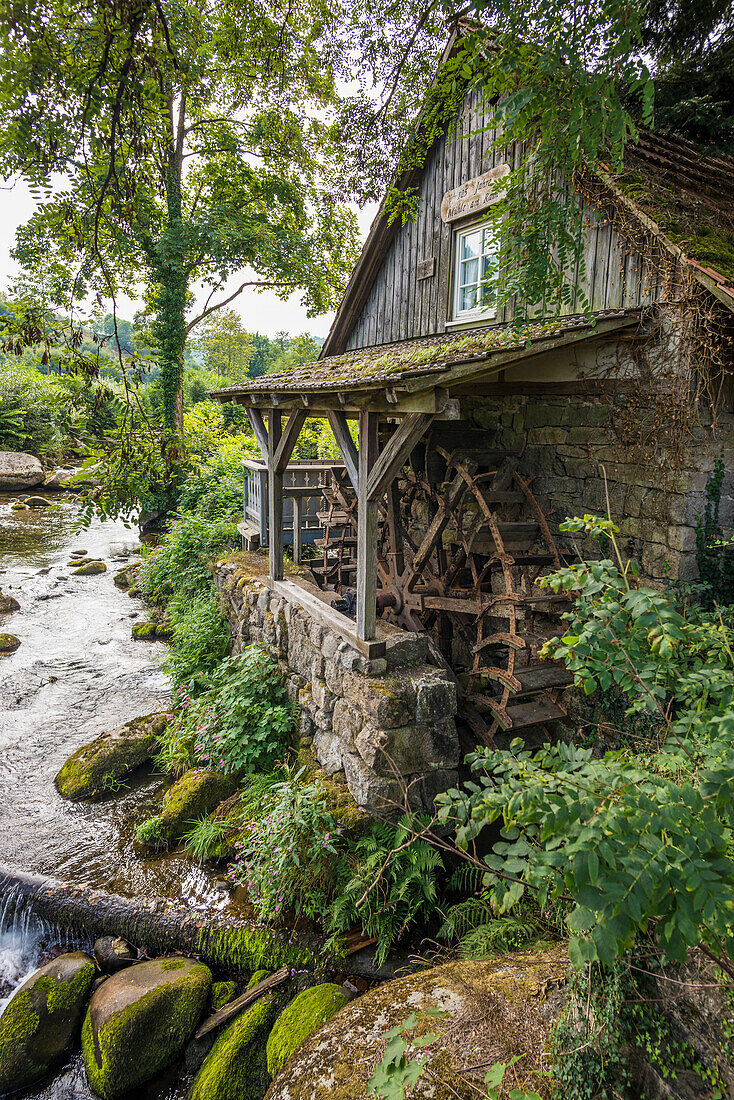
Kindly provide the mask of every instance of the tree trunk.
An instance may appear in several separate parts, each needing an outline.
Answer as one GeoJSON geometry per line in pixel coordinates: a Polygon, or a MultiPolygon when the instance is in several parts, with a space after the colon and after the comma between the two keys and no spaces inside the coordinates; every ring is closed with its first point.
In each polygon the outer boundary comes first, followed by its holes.
{"type": "Polygon", "coordinates": [[[157,286],[155,331],[161,358],[161,381],[163,393],[164,425],[169,432],[181,433],[183,429],[183,369],[186,328],[185,312],[188,283],[188,274],[186,262],[186,239],[182,216],[182,174],[186,100],[182,94],[176,125],[173,119],[173,97],[169,99],[170,142],[167,163],[164,169],[167,212],[166,226],[157,249],[158,259],[154,276],[157,286]]]}

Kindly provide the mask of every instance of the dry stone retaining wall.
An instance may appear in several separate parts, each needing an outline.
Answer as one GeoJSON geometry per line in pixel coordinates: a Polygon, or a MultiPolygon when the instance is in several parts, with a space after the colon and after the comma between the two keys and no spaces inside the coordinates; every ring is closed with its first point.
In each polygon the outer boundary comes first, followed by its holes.
{"type": "Polygon", "coordinates": [[[460,752],[455,720],[457,701],[455,684],[445,672],[428,664],[426,637],[397,630],[386,636],[386,657],[368,661],[336,633],[318,624],[306,611],[270,590],[265,579],[231,561],[218,565],[214,580],[226,604],[235,653],[250,643],[262,644],[279,663],[286,679],[289,696],[299,706],[301,747],[311,747],[327,775],[342,776],[356,803],[369,812],[382,814],[403,804],[406,785],[413,807],[430,809],[435,794],[456,784],[460,752]]]}

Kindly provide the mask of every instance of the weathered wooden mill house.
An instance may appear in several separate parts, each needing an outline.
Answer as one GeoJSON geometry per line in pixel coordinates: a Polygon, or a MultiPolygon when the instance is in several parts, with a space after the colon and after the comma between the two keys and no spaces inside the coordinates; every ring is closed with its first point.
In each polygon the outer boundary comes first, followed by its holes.
{"type": "MultiPolygon", "coordinates": [[[[239,575],[233,567],[220,580],[242,640],[262,640],[280,657],[303,713],[302,731],[326,771],[343,773],[355,800],[370,809],[398,800],[406,782],[413,802],[425,801],[455,781],[460,749],[456,720],[474,742],[562,720],[567,671],[538,657],[545,639],[557,630],[564,602],[536,582],[562,560],[557,523],[566,516],[610,511],[649,578],[695,575],[695,523],[715,458],[723,450],[728,470],[734,469],[734,436],[725,334],[734,306],[734,162],[703,156],[687,142],[646,134],[630,153],[622,178],[595,171],[576,186],[585,226],[585,271],[582,288],[592,312],[535,321],[522,339],[512,334],[510,318],[482,295],[482,279],[495,261],[502,222],[502,180],[518,162],[519,149],[492,152],[491,107],[475,84],[450,129],[436,140],[422,166],[406,172],[396,186],[419,190],[418,217],[404,225],[379,210],[319,360],[285,374],[260,377],[214,395],[245,406],[268,469],[269,562],[261,577],[239,575]],[[283,554],[283,475],[306,417],[327,417],[341,452],[319,514],[324,534],[302,575],[285,577],[283,554]],[[696,334],[710,319],[718,336],[705,373],[696,334]],[[707,414],[688,415],[705,388],[715,393],[716,426],[707,414]],[[356,593],[356,622],[337,597],[356,593]],[[349,424],[358,424],[356,445],[349,424]]],[[[731,523],[731,482],[726,482],[721,517],[731,523]]]]}

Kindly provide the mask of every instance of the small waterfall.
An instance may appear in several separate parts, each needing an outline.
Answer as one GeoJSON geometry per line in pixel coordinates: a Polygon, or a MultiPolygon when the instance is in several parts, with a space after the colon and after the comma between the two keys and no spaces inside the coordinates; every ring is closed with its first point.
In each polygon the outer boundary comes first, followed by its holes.
{"type": "Polygon", "coordinates": [[[89,950],[91,946],[88,937],[60,930],[34,913],[29,903],[17,886],[13,886],[0,896],[0,1013],[3,1010],[16,988],[42,964],[63,951],[80,950],[89,950]]]}

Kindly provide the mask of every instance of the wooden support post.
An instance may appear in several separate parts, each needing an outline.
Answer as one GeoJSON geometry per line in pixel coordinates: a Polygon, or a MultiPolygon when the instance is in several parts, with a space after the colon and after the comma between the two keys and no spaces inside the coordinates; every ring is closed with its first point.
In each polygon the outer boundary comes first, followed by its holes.
{"type": "Polygon", "coordinates": [[[377,499],[368,499],[367,487],[369,475],[378,458],[378,414],[365,411],[359,414],[358,522],[357,527],[357,632],[360,639],[367,641],[375,638],[376,618],[377,556],[377,499]]]}
{"type": "Polygon", "coordinates": [[[354,489],[358,493],[358,458],[357,449],[352,438],[345,413],[338,410],[328,410],[328,420],[338,446],[350,480],[354,489]]]}
{"type": "Polygon", "coordinates": [[[268,460],[269,443],[267,430],[264,423],[262,415],[258,409],[251,407],[247,407],[246,412],[264,460],[267,464],[268,460]]]}
{"type": "Polygon", "coordinates": [[[293,558],[294,565],[300,565],[302,556],[301,532],[302,516],[302,499],[300,495],[295,495],[292,497],[293,519],[293,540],[292,544],[293,558]]]}
{"type": "Polygon", "coordinates": [[[282,428],[282,413],[274,408],[269,413],[269,443],[267,456],[268,474],[268,517],[269,539],[269,576],[274,581],[282,581],[284,576],[283,549],[283,472],[276,469],[275,457],[281,440],[282,428]]]}

